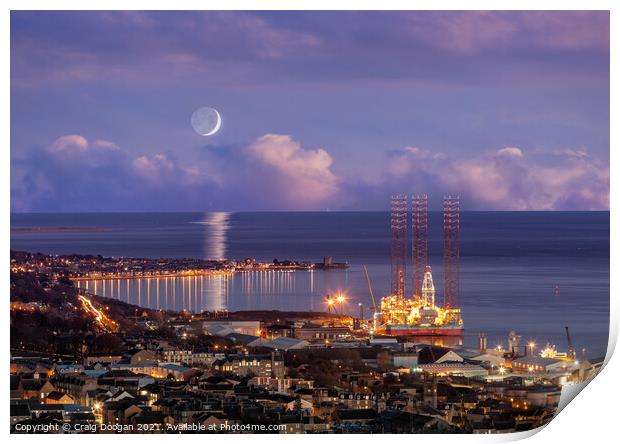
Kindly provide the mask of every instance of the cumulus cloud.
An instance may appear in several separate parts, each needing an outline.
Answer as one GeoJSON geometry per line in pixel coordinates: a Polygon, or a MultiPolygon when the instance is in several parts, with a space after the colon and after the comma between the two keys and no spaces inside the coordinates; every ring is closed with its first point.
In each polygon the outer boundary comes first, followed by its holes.
{"type": "Polygon", "coordinates": [[[71,156],[100,151],[116,151],[121,150],[119,146],[113,142],[101,139],[97,139],[91,143],[83,136],[78,134],[68,135],[60,136],[47,147],[48,152],[55,156],[71,156]]]}
{"type": "Polygon", "coordinates": [[[79,153],[87,151],[89,147],[88,141],[84,137],[80,135],[75,134],[73,135],[67,135],[59,137],[48,147],[48,151],[54,154],[67,153],[79,153]]]}
{"type": "Polygon", "coordinates": [[[200,170],[196,168],[181,166],[175,160],[170,158],[164,154],[159,153],[152,156],[144,155],[133,160],[132,165],[136,174],[148,183],[152,185],[165,185],[170,183],[174,183],[186,185],[192,185],[199,184],[205,181],[206,177],[200,174],[200,170]]]}
{"type": "Polygon", "coordinates": [[[544,165],[534,157],[528,158],[523,150],[517,147],[504,147],[489,153],[466,159],[458,159],[431,153],[427,150],[405,148],[391,154],[382,186],[392,192],[412,190],[426,191],[432,194],[459,193],[469,208],[503,210],[605,210],[609,208],[609,167],[602,162],[582,155],[571,155],[549,165],[544,165]]]}
{"type": "Polygon", "coordinates": [[[288,135],[268,134],[259,138],[253,143],[249,145],[245,151],[250,158],[254,161],[258,171],[258,176],[254,179],[255,185],[270,193],[279,197],[281,201],[279,206],[313,208],[321,205],[338,191],[338,179],[331,170],[332,158],[326,150],[320,148],[315,150],[302,148],[300,144],[288,135]]]}
{"type": "Polygon", "coordinates": [[[75,134],[59,137],[35,156],[14,162],[12,178],[12,208],[19,211],[34,210],[44,211],[185,210],[223,209],[276,210],[324,208],[339,191],[339,180],[331,170],[332,158],[325,149],[305,149],[289,135],[267,134],[250,143],[196,156],[185,156],[178,158],[171,152],[144,153],[137,155],[122,149],[114,142],[101,139],[90,141],[84,136],[75,134]]]}
{"type": "Polygon", "coordinates": [[[495,210],[607,210],[609,206],[609,165],[589,155],[586,148],[566,148],[555,150],[529,150],[514,146],[504,146],[464,158],[413,145],[388,152],[385,164],[376,166],[382,173],[370,183],[356,177],[339,177],[334,172],[332,155],[324,148],[305,148],[290,135],[266,134],[247,144],[180,158],[169,152],[144,153],[136,156],[120,148],[116,143],[101,139],[90,142],[85,136],[74,134],[59,137],[35,156],[13,160],[11,177],[12,209],[18,211],[97,211],[142,210],[195,211],[206,210],[268,210],[359,209],[386,209],[389,194],[426,192],[437,199],[444,194],[461,194],[464,208],[495,210]]]}
{"type": "Polygon", "coordinates": [[[499,156],[511,157],[516,158],[523,158],[523,153],[520,148],[514,147],[503,147],[505,148],[498,149],[496,153],[499,156]]]}
{"type": "Polygon", "coordinates": [[[104,150],[116,151],[121,150],[119,146],[113,142],[101,139],[98,139],[93,142],[93,146],[97,149],[104,150]]]}

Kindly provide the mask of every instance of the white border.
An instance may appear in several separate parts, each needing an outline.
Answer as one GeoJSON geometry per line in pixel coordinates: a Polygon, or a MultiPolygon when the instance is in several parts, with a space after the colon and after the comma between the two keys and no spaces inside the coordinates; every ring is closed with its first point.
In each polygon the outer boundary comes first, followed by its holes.
{"type": "MultiPolygon", "coordinates": [[[[429,1],[384,0],[330,1],[322,0],[302,1],[263,0],[259,2],[244,0],[212,1],[180,0],[169,2],[158,0],[94,0],[87,3],[67,0],[48,1],[36,0],[9,0],[5,5],[0,23],[2,72],[2,89],[1,96],[3,109],[0,130],[3,139],[0,168],[3,231],[0,269],[6,270],[2,275],[2,289],[8,300],[8,278],[10,239],[9,233],[10,219],[9,206],[10,192],[9,168],[10,162],[10,135],[9,131],[10,101],[10,10],[69,9],[123,9],[148,10],[209,9],[213,10],[230,9],[263,10],[276,9],[303,10],[307,9],[430,10],[507,10],[611,10],[611,79],[617,79],[619,74],[617,53],[618,41],[618,2],[598,0],[583,1],[569,0],[560,2],[552,0],[477,0],[465,1],[445,0],[440,3],[429,1]]],[[[397,435],[392,435],[388,439],[404,443],[412,439],[427,442],[456,442],[511,441],[535,435],[530,439],[534,442],[560,441],[565,442],[608,442],[610,436],[617,435],[619,425],[615,403],[620,394],[616,377],[620,372],[620,364],[617,357],[610,361],[601,374],[540,433],[531,432],[503,435],[397,435]]],[[[610,335],[607,357],[608,361],[616,345],[618,329],[618,311],[617,282],[611,272],[611,308],[610,335]]],[[[216,435],[218,440],[227,442],[240,440],[317,440],[316,436],[264,435],[242,436],[216,435]]],[[[148,443],[168,437],[153,435],[114,435],[114,439],[148,443]]],[[[618,91],[613,80],[611,85],[610,122],[618,122],[618,91]]],[[[611,231],[611,271],[618,265],[618,237],[611,231]]],[[[345,435],[322,435],[318,439],[330,441],[354,441],[364,437],[345,435]]],[[[0,327],[4,339],[4,355],[8,357],[9,322],[2,322],[0,327]]],[[[53,441],[83,439],[79,436],[75,437],[46,435],[37,438],[53,441]]],[[[8,403],[4,402],[2,408],[3,425],[8,435],[8,403]]],[[[611,124],[610,146],[618,147],[617,129],[611,124]]],[[[611,210],[617,209],[617,192],[612,179],[611,210]]],[[[211,438],[203,435],[183,435],[183,440],[202,441],[211,438]]],[[[24,435],[11,435],[10,439],[27,442],[34,438],[24,435]]],[[[111,435],[93,435],[92,440],[110,442],[111,435]]],[[[613,171],[619,156],[611,149],[611,171],[613,171]]],[[[618,218],[611,211],[611,226],[617,226],[618,218]]],[[[2,375],[6,393],[9,380],[7,372],[2,375]]],[[[366,439],[381,439],[381,437],[369,437],[366,439]]]]}

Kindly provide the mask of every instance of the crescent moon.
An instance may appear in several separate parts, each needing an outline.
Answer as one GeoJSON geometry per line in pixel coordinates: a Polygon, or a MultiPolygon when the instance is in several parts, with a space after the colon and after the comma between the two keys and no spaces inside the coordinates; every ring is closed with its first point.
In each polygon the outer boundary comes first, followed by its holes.
{"type": "Polygon", "coordinates": [[[204,136],[209,136],[214,134],[217,133],[221,126],[222,121],[221,116],[217,110],[216,109],[212,109],[214,110],[217,117],[217,121],[215,127],[209,132],[205,134],[202,135],[204,136]]]}

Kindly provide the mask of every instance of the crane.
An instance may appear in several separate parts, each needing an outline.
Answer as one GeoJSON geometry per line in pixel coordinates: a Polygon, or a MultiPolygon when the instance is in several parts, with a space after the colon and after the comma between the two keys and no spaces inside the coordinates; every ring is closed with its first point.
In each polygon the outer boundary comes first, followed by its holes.
{"type": "Polygon", "coordinates": [[[566,333],[567,339],[568,344],[567,357],[571,359],[575,359],[576,355],[576,352],[571,339],[568,326],[565,326],[566,333]]]}
{"type": "Polygon", "coordinates": [[[366,265],[363,265],[368,284],[370,294],[373,306],[373,331],[375,331],[377,327],[377,317],[379,313],[377,309],[377,307],[373,292],[370,278],[366,265]]]}

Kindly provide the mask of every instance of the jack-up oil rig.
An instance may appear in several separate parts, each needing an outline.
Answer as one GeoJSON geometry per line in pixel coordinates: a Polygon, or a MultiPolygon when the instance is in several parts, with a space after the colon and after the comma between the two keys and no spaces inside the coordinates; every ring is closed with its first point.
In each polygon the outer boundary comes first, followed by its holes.
{"type": "Polygon", "coordinates": [[[437,305],[432,273],[428,258],[428,195],[417,195],[412,198],[411,215],[413,277],[412,282],[413,287],[411,297],[406,294],[407,225],[408,206],[407,196],[393,196],[391,202],[391,294],[382,298],[380,305],[380,313],[375,313],[374,332],[403,336],[462,336],[464,331],[460,305],[460,274],[459,270],[460,248],[460,218],[459,197],[444,196],[443,205],[443,305],[437,305]]]}

